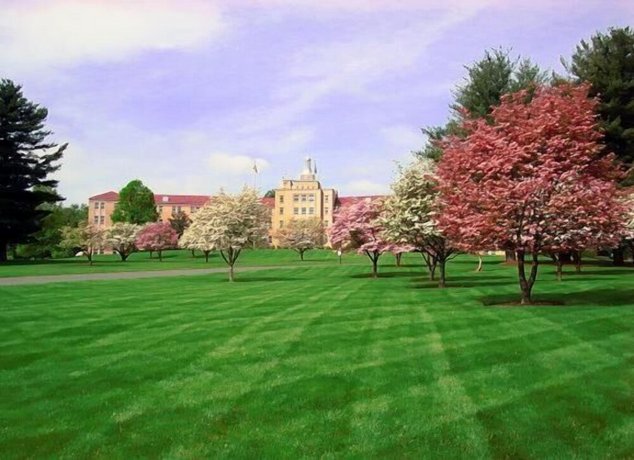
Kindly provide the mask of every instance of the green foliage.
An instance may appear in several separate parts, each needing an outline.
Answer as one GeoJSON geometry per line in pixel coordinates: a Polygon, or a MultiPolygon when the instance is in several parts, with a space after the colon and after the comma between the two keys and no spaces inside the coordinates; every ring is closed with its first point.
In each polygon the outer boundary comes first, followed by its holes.
{"type": "Polygon", "coordinates": [[[499,104],[503,95],[515,92],[524,89],[530,89],[547,82],[547,75],[528,59],[518,59],[512,60],[509,56],[509,51],[499,50],[487,50],[483,59],[479,60],[471,66],[466,66],[468,76],[463,84],[454,90],[455,102],[452,106],[454,113],[457,118],[467,117],[472,118],[488,118],[493,108],[499,104]]]}
{"type": "Polygon", "coordinates": [[[275,191],[276,190],[272,189],[266,192],[264,196],[266,198],[274,198],[275,196],[275,191]]]}
{"type": "Polygon", "coordinates": [[[0,261],[6,260],[7,244],[28,242],[32,235],[42,228],[43,219],[51,212],[43,206],[63,200],[54,189],[58,182],[47,177],[60,167],[58,163],[62,156],[67,144],[60,146],[46,140],[51,132],[44,128],[48,113],[47,109],[26,99],[20,86],[4,78],[0,83],[0,261]]]}
{"type": "Polygon", "coordinates": [[[172,215],[173,216],[169,218],[169,222],[171,226],[177,233],[179,238],[183,235],[184,231],[190,226],[191,220],[187,214],[181,210],[172,215]]]}
{"type": "Polygon", "coordinates": [[[153,192],[139,180],[131,180],[119,193],[119,198],[111,218],[113,222],[125,222],[140,225],[150,222],[155,222],[159,218],[154,198],[153,192]]]}
{"type": "Polygon", "coordinates": [[[459,121],[466,117],[471,118],[485,118],[489,121],[489,115],[494,107],[499,104],[503,95],[516,92],[525,89],[529,90],[529,96],[537,86],[550,82],[548,75],[528,59],[511,59],[509,52],[501,49],[486,50],[484,57],[470,66],[465,66],[468,74],[463,84],[457,87],[454,91],[455,102],[451,105],[452,117],[444,126],[434,126],[423,128],[423,132],[427,137],[427,142],[421,151],[415,152],[416,157],[429,158],[438,161],[442,155],[442,149],[438,146],[438,142],[448,135],[464,136],[459,126],[459,121]]]}
{"type": "Polygon", "coordinates": [[[42,221],[42,227],[39,231],[32,235],[32,240],[30,243],[18,245],[16,249],[17,256],[23,258],[49,258],[68,257],[73,255],[72,250],[60,246],[62,239],[62,228],[66,226],[77,227],[79,224],[87,221],[88,213],[88,209],[86,204],[66,206],[55,204],[48,205],[46,209],[51,212],[42,221]]]}
{"type": "Polygon", "coordinates": [[[614,152],[630,171],[622,185],[634,185],[634,30],[627,26],[626,28],[611,28],[607,34],[599,33],[591,37],[589,42],[584,40],[578,45],[570,63],[565,63],[567,69],[579,82],[586,81],[591,84],[590,95],[599,97],[599,114],[608,152],[614,152]]]}

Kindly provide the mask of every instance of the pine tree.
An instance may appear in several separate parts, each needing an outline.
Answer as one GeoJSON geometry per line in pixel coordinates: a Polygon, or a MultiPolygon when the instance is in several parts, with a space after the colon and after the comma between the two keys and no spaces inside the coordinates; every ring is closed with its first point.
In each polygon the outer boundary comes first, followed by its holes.
{"type": "Polygon", "coordinates": [[[598,112],[600,119],[600,126],[604,134],[604,143],[607,147],[606,151],[614,153],[629,171],[621,185],[634,185],[634,29],[627,28],[611,28],[607,34],[598,33],[590,38],[590,42],[583,41],[578,45],[570,63],[564,63],[570,73],[580,82],[586,81],[591,84],[590,96],[599,98],[598,112]]]}
{"type": "Polygon", "coordinates": [[[59,145],[46,140],[52,132],[44,128],[48,113],[47,109],[25,98],[21,87],[10,80],[4,79],[0,81],[0,261],[7,260],[7,245],[17,243],[28,242],[31,235],[41,229],[43,219],[49,214],[51,210],[44,209],[45,205],[63,200],[54,189],[58,182],[47,177],[60,167],[59,162],[68,144],[59,145]]]}

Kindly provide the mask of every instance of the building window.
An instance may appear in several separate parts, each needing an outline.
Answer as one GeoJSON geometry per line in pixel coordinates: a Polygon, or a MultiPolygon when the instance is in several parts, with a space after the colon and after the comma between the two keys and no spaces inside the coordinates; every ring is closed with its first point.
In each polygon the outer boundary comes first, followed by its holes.
{"type": "Polygon", "coordinates": [[[285,208],[281,207],[279,209],[279,214],[282,215],[284,214],[284,209],[285,208]]]}
{"type": "Polygon", "coordinates": [[[283,228],[284,221],[282,220],[280,220],[279,223],[279,228],[283,228]]]}
{"type": "Polygon", "coordinates": [[[282,195],[280,195],[279,200],[279,201],[282,205],[284,202],[284,196],[282,195]]]}
{"type": "Polygon", "coordinates": [[[99,216],[94,216],[94,220],[93,218],[94,224],[98,224],[99,222],[99,216]]]}
{"type": "Polygon", "coordinates": [[[314,215],[314,209],[315,208],[311,207],[309,209],[309,215],[314,215]]]}
{"type": "Polygon", "coordinates": [[[329,201],[329,195],[325,195],[324,198],[324,200],[327,204],[329,201]]]}
{"type": "Polygon", "coordinates": [[[298,215],[299,213],[299,208],[295,207],[294,210],[294,215],[298,215]]]}
{"type": "Polygon", "coordinates": [[[329,209],[328,207],[324,207],[324,214],[328,214],[329,210],[329,209]]]}
{"type": "Polygon", "coordinates": [[[97,209],[99,209],[99,202],[95,202],[94,204],[94,208],[97,209]]]}
{"type": "Polygon", "coordinates": [[[301,208],[301,213],[302,215],[306,215],[306,208],[304,207],[301,208]]]}
{"type": "Polygon", "coordinates": [[[102,202],[100,204],[100,209],[104,210],[103,209],[105,208],[105,204],[106,203],[102,202]]]}
{"type": "Polygon", "coordinates": [[[329,225],[329,221],[328,220],[324,220],[324,225],[327,226],[329,225]]]}
{"type": "Polygon", "coordinates": [[[314,194],[310,194],[308,195],[308,199],[311,203],[312,202],[315,200],[314,194]]]}
{"type": "Polygon", "coordinates": [[[294,202],[298,202],[299,200],[299,196],[298,194],[294,194],[293,196],[293,200],[294,202]]]}
{"type": "Polygon", "coordinates": [[[301,200],[302,202],[306,202],[306,195],[304,194],[301,195],[301,200]]]}
{"type": "Polygon", "coordinates": [[[103,216],[100,216],[100,223],[102,226],[105,222],[105,216],[101,215],[103,216]]]}

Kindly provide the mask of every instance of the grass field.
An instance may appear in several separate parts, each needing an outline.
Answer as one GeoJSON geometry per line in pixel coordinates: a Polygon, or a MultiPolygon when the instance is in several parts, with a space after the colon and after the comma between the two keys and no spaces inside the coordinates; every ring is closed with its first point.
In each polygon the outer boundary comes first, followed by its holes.
{"type": "Polygon", "coordinates": [[[536,298],[565,301],[560,307],[497,307],[484,304],[518,298],[515,270],[489,258],[483,273],[474,273],[474,259],[462,256],[448,265],[449,288],[440,291],[424,280],[420,266],[382,267],[382,279],[368,279],[369,264],[324,264],[239,274],[237,283],[229,284],[223,275],[153,279],[68,283],[0,288],[0,457],[195,458],[402,457],[419,458],[630,458],[634,457],[634,337],[634,269],[586,266],[582,275],[568,275],[557,284],[551,267],[544,266],[535,290],[536,298]]]}
{"type": "MultiPolygon", "coordinates": [[[[61,259],[26,261],[22,260],[12,261],[0,265],[0,277],[32,276],[49,275],[145,271],[226,267],[225,263],[217,252],[210,254],[209,262],[205,262],[204,256],[198,251],[193,258],[190,251],[184,250],[171,250],[163,252],[163,260],[159,261],[155,253],[152,259],[148,252],[140,252],[132,254],[126,262],[122,262],[117,255],[96,255],[92,266],[88,264],[86,257],[80,257],[61,259]]],[[[237,266],[288,265],[298,265],[316,263],[334,262],[338,259],[334,251],[324,250],[316,250],[307,252],[303,264],[296,252],[282,249],[274,250],[253,250],[245,249],[238,259],[237,266]]],[[[346,263],[363,263],[362,258],[353,254],[345,254],[346,263]]]]}

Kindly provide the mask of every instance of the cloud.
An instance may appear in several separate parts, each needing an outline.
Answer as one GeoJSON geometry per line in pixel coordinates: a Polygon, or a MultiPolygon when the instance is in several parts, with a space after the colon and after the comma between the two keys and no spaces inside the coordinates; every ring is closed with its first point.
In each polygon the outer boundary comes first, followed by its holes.
{"type": "Polygon", "coordinates": [[[0,65],[13,71],[30,71],[63,67],[87,61],[96,62],[120,61],[143,51],[156,50],[191,49],[218,37],[225,29],[226,25],[218,9],[207,2],[127,1],[64,0],[60,1],[20,2],[4,5],[0,17],[0,65]]]}
{"type": "Polygon", "coordinates": [[[419,128],[403,125],[393,125],[380,129],[380,134],[383,137],[392,153],[403,153],[418,150],[423,146],[426,141],[426,137],[419,128]]]}
{"type": "Polygon", "coordinates": [[[261,158],[256,158],[244,155],[238,155],[219,152],[209,154],[208,164],[212,171],[217,174],[236,175],[241,175],[253,172],[254,164],[255,164],[260,172],[268,169],[270,163],[266,160],[261,158]]]}
{"type": "Polygon", "coordinates": [[[389,186],[386,184],[375,182],[365,179],[360,179],[349,182],[343,186],[339,192],[342,195],[383,195],[389,193],[389,186]]]}

